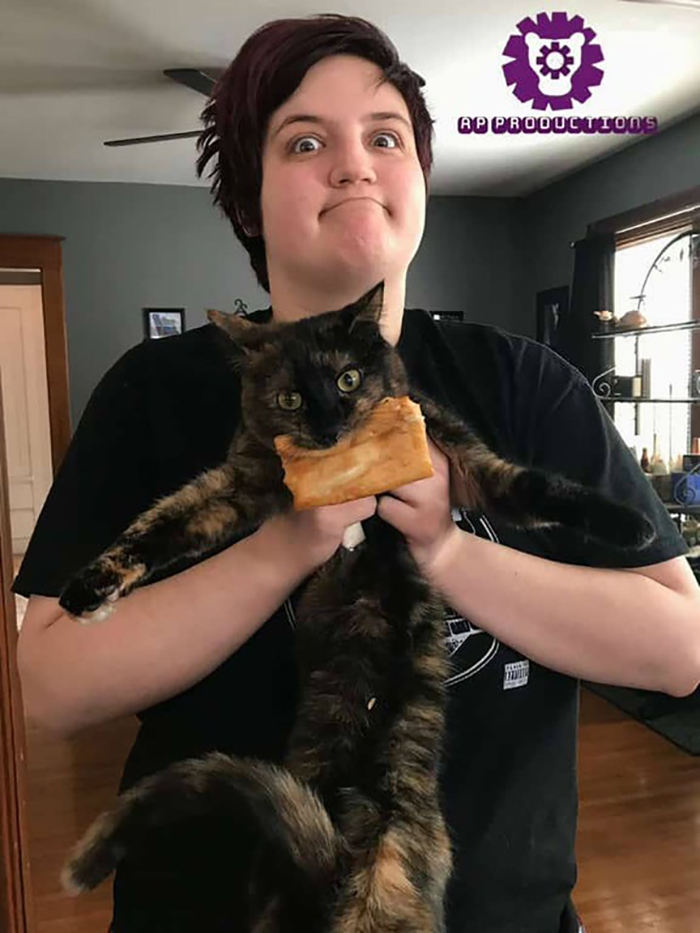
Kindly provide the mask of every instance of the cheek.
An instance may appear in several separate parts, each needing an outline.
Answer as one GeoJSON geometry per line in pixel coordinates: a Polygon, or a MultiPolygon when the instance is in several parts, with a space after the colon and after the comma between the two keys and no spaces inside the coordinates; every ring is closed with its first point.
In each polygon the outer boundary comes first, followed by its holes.
{"type": "Polygon", "coordinates": [[[321,199],[313,182],[297,173],[276,173],[274,179],[266,180],[264,176],[261,194],[261,206],[267,242],[285,242],[294,239],[318,222],[318,214],[321,208],[321,199]]]}
{"type": "Polygon", "coordinates": [[[424,176],[419,169],[417,174],[402,178],[396,190],[395,202],[397,213],[397,219],[401,226],[407,239],[411,241],[416,251],[423,235],[425,224],[426,202],[426,196],[424,176]]]}

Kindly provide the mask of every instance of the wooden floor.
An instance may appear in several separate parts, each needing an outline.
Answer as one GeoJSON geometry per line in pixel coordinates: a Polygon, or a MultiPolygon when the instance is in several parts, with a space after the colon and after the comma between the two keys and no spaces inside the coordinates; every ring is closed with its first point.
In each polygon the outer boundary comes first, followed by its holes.
{"type": "Polygon", "coordinates": [[[692,757],[594,695],[583,690],[580,742],[580,763],[579,882],[574,899],[590,933],[699,933],[700,921],[700,757],[692,757]]]}
{"type": "MultiPolygon", "coordinates": [[[[574,896],[589,933],[699,933],[700,921],[700,759],[689,756],[590,693],[583,692],[580,747],[580,779],[581,805],[579,839],[580,881],[574,896]]],[[[98,812],[112,802],[121,766],[135,732],[135,720],[125,720],[85,732],[73,741],[55,741],[33,730],[28,735],[28,759],[30,779],[31,850],[37,933],[105,933],[110,918],[111,885],[75,900],[63,896],[57,880],[61,862],[70,845],[98,812]]]]}

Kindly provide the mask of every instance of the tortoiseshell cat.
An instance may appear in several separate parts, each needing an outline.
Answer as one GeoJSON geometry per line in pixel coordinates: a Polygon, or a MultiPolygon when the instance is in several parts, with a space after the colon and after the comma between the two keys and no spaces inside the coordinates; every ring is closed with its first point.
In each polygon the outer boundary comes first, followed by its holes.
{"type": "MultiPolygon", "coordinates": [[[[446,660],[442,600],[423,579],[402,535],[375,516],[365,524],[367,539],[352,551],[341,547],[309,581],[298,611],[297,634],[300,700],[284,767],[215,753],[174,765],[146,779],[122,795],[113,810],[101,816],[78,845],[64,871],[64,883],[75,890],[97,886],[148,832],[199,812],[218,812],[231,818],[231,845],[236,845],[234,814],[253,822],[259,831],[260,847],[250,867],[251,933],[439,933],[444,930],[443,897],[451,866],[450,843],[438,803],[438,772],[444,723],[446,660]]],[[[588,536],[620,547],[639,548],[653,539],[654,529],[643,515],[564,478],[507,462],[488,449],[467,425],[410,387],[399,352],[382,338],[379,326],[384,287],[382,282],[351,306],[290,324],[256,324],[241,317],[211,316],[232,337],[231,350],[242,379],[241,421],[224,464],[205,473],[140,516],[107,551],[69,581],[59,601],[70,614],[90,618],[182,556],[202,557],[293,505],[273,443],[274,436],[287,433],[300,445],[323,448],[357,427],[382,397],[409,395],[422,406],[428,432],[447,455],[465,500],[454,504],[480,508],[522,528],[562,523],[588,536]]]]}

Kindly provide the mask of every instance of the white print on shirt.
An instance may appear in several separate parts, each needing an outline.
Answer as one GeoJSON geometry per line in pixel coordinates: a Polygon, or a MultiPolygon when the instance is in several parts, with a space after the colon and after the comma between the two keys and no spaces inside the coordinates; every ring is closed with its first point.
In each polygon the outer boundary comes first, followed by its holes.
{"type": "Polygon", "coordinates": [[[506,664],[504,670],[504,677],[503,688],[504,690],[516,688],[526,685],[529,679],[529,660],[525,659],[526,660],[506,664]]]}
{"type": "MultiPolygon", "coordinates": [[[[451,686],[474,676],[492,662],[498,651],[501,644],[494,636],[478,628],[451,609],[446,607],[444,619],[446,628],[445,641],[452,672],[445,682],[446,686],[451,686]]],[[[466,510],[453,509],[452,514],[454,520],[462,530],[478,535],[477,528],[466,510]]],[[[497,535],[485,515],[479,517],[481,536],[498,543],[497,535]]],[[[290,627],[295,630],[296,617],[292,601],[288,598],[283,605],[290,627]]]]}
{"type": "MultiPolygon", "coordinates": [[[[446,644],[452,672],[445,682],[446,686],[452,686],[473,677],[494,660],[501,643],[492,635],[478,628],[449,607],[445,612],[446,636],[446,644]]],[[[453,508],[452,517],[461,530],[484,537],[498,543],[496,533],[485,516],[479,516],[480,529],[477,528],[466,509],[453,508]]]]}

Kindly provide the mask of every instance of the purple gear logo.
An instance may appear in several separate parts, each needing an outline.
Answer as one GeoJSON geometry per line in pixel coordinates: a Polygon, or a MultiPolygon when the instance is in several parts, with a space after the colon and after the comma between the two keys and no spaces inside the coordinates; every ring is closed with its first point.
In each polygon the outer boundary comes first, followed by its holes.
{"type": "Polygon", "coordinates": [[[557,110],[572,109],[574,100],[582,103],[591,96],[590,88],[601,84],[604,72],[595,65],[605,59],[599,44],[592,42],[597,35],[592,28],[585,26],[583,18],[577,14],[571,17],[562,12],[553,12],[551,16],[545,13],[538,13],[535,22],[529,16],[517,24],[521,34],[511,34],[502,54],[513,59],[502,68],[508,86],[513,85],[513,93],[522,102],[532,101],[532,108],[538,110],[557,110]]]}

